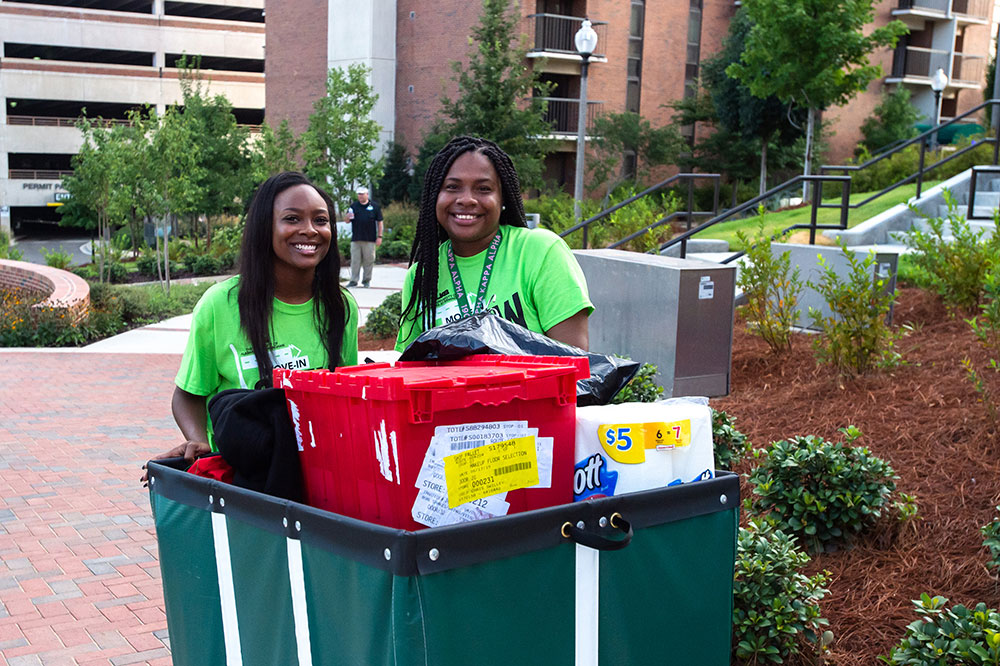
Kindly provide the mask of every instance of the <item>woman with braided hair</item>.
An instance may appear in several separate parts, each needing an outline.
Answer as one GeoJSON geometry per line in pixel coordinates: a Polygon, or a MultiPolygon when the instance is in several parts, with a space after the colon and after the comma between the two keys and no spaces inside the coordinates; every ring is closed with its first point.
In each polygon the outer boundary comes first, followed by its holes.
{"type": "Polygon", "coordinates": [[[586,350],[588,346],[587,318],[592,311],[584,275],[565,242],[549,230],[527,229],[518,177],[509,156],[491,141],[462,135],[451,140],[435,157],[426,172],[415,238],[410,257],[410,268],[402,290],[403,309],[396,349],[402,351],[426,329],[463,318],[486,309],[528,329],[586,350]]]}

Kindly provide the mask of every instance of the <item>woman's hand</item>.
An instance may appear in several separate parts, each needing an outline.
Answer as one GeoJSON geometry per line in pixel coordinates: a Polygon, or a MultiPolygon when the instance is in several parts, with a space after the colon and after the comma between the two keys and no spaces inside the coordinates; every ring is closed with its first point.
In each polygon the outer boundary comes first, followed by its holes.
{"type": "MultiPolygon", "coordinates": [[[[207,442],[195,441],[188,440],[183,443],[178,445],[163,453],[156,455],[151,460],[155,460],[182,457],[191,462],[201,456],[206,455],[212,452],[211,447],[207,442]]],[[[143,473],[140,480],[144,485],[148,480],[148,475],[147,464],[142,464],[143,473]]]]}
{"type": "Polygon", "coordinates": [[[550,338],[579,348],[585,351],[589,351],[589,339],[588,316],[587,310],[584,309],[550,328],[544,333],[550,338]]]}

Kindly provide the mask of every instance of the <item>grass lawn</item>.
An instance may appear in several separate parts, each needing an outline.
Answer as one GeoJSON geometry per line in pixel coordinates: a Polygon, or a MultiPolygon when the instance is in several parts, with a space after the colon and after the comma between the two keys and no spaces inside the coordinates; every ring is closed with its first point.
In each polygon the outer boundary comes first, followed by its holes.
{"type": "MultiPolygon", "coordinates": [[[[848,226],[852,227],[898,204],[905,202],[916,194],[916,183],[900,187],[858,208],[849,211],[848,226]]],[[[743,230],[751,236],[756,232],[757,217],[730,220],[719,224],[695,236],[695,238],[720,239],[728,241],[732,250],[738,247],[737,230],[743,230]]],[[[810,222],[811,206],[804,206],[799,208],[765,213],[764,226],[767,233],[772,234],[795,224],[806,224],[810,222]]],[[[839,224],[840,209],[819,209],[817,216],[817,224],[839,224]]],[[[850,200],[853,205],[871,196],[871,192],[851,194],[850,200]]],[[[940,181],[924,182],[922,189],[925,192],[940,181]]],[[[824,203],[840,204],[840,196],[823,200],[824,203]]]]}

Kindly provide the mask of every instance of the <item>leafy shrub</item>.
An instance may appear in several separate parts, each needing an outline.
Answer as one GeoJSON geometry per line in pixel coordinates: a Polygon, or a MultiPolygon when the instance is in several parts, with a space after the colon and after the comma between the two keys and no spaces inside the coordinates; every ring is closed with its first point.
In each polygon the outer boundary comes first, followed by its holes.
{"type": "MultiPolygon", "coordinates": [[[[156,255],[152,250],[144,249],[136,260],[135,265],[139,273],[153,278],[157,278],[157,259],[156,255]]],[[[171,274],[175,274],[181,270],[180,264],[171,258],[170,263],[171,274]]]]}
{"type": "Polygon", "coordinates": [[[341,256],[349,259],[351,255],[351,239],[350,235],[346,235],[337,237],[337,244],[338,250],[341,256]]]}
{"type": "Polygon", "coordinates": [[[374,308],[369,314],[363,330],[368,334],[375,337],[388,337],[397,335],[402,306],[401,307],[402,296],[401,292],[394,292],[384,299],[381,304],[374,308]]]}
{"type": "Polygon", "coordinates": [[[952,664],[975,665],[1000,664],[1000,614],[980,602],[971,610],[960,604],[945,609],[948,599],[940,596],[931,597],[924,592],[919,600],[913,600],[916,612],[921,618],[908,625],[903,640],[890,651],[889,655],[880,657],[886,664],[913,665],[948,665],[952,664]]]}
{"type": "Polygon", "coordinates": [[[405,243],[407,247],[411,246],[415,236],[419,210],[415,205],[400,203],[393,203],[383,208],[383,225],[384,229],[383,240],[383,245],[396,241],[405,243]]]}
{"type": "Polygon", "coordinates": [[[199,255],[188,255],[186,263],[188,270],[198,275],[215,275],[221,272],[222,269],[220,260],[211,254],[203,254],[199,255]]]}
{"type": "Polygon", "coordinates": [[[722,410],[715,410],[713,407],[712,413],[713,441],[716,465],[718,469],[730,470],[737,464],[750,452],[752,447],[746,435],[734,428],[735,419],[722,410]]]}
{"type": "Polygon", "coordinates": [[[1,230],[0,231],[0,259],[6,259],[18,261],[23,259],[23,252],[15,247],[11,246],[11,240],[7,233],[1,230]]]}
{"type": "Polygon", "coordinates": [[[990,355],[985,368],[978,368],[971,358],[965,357],[961,362],[967,377],[972,383],[979,397],[979,401],[985,405],[991,421],[996,422],[999,410],[991,384],[985,377],[990,370],[995,375],[1000,372],[1000,297],[1000,275],[995,268],[991,268],[985,275],[983,287],[984,297],[983,302],[979,305],[980,313],[967,321],[981,345],[990,355]]]}
{"type": "Polygon", "coordinates": [[[886,278],[877,273],[878,263],[873,250],[862,261],[857,255],[844,247],[843,252],[849,264],[849,272],[845,281],[820,255],[819,260],[823,273],[818,283],[808,282],[824,299],[832,314],[825,317],[821,311],[811,308],[809,314],[814,324],[822,333],[813,339],[813,347],[819,361],[833,366],[843,373],[852,376],[865,374],[877,368],[894,367],[902,363],[902,357],[895,349],[895,341],[902,335],[888,324],[887,318],[896,296],[895,291],[886,291],[886,278]]]}
{"type": "Polygon", "coordinates": [[[128,273],[128,268],[120,261],[116,261],[108,260],[105,265],[105,269],[109,282],[114,283],[121,283],[125,281],[128,273]]]}
{"type": "MultiPolygon", "coordinates": [[[[994,569],[1000,568],[1000,517],[995,517],[992,522],[980,528],[981,533],[984,537],[983,544],[984,548],[987,548],[990,554],[990,559],[987,563],[987,569],[994,569]]],[[[1000,511],[1000,506],[998,506],[996,511],[1000,511]]]]}
{"type": "MultiPolygon", "coordinates": [[[[958,210],[958,205],[951,193],[945,190],[944,197],[948,207],[948,218],[928,218],[929,233],[914,229],[906,238],[906,244],[915,250],[911,260],[921,271],[917,276],[919,285],[940,295],[945,304],[968,311],[974,309],[984,295],[986,272],[1000,262],[1000,233],[995,233],[990,239],[984,239],[984,231],[973,229],[958,210]]],[[[1000,210],[995,214],[994,222],[1000,225],[1000,210]]]]}
{"type": "Polygon", "coordinates": [[[72,264],[72,254],[63,251],[61,246],[59,250],[48,250],[42,246],[40,252],[45,259],[47,266],[64,270],[68,269],[72,264]]]}
{"type": "Polygon", "coordinates": [[[828,544],[845,543],[871,525],[889,505],[897,476],[889,463],[871,454],[868,448],[849,446],[861,433],[852,426],[841,430],[845,435],[846,443],[832,443],[816,436],[801,436],[772,443],[767,449],[755,451],[754,455],[763,461],[748,475],[753,491],[752,507],[759,512],[768,512],[769,518],[775,520],[779,528],[797,536],[813,551],[818,551],[828,544]]]}
{"type": "Polygon", "coordinates": [[[655,380],[658,370],[657,366],[645,362],[640,367],[636,374],[612,399],[612,404],[618,404],[626,402],[653,402],[660,399],[664,390],[662,386],[658,385],[655,380]]]}
{"type": "Polygon", "coordinates": [[[54,347],[75,346],[83,344],[96,336],[109,334],[120,324],[120,320],[92,304],[87,314],[76,320],[66,309],[39,305],[47,296],[43,293],[14,289],[0,291],[0,347],[54,347]]]}
{"type": "Polygon", "coordinates": [[[829,622],[820,615],[819,601],[829,592],[824,587],[829,579],[825,571],[810,577],[800,571],[811,559],[796,546],[793,538],[760,518],[752,520],[746,528],[739,528],[734,580],[733,619],[733,641],[735,658],[749,664],[764,662],[782,663],[788,658],[799,653],[802,643],[812,643],[820,647],[822,629],[829,622]]]}
{"type": "Polygon", "coordinates": [[[777,257],[772,254],[772,238],[765,231],[764,213],[762,208],[758,217],[758,228],[753,238],[748,237],[742,230],[736,233],[746,257],[740,268],[736,282],[747,299],[744,307],[747,312],[748,331],[764,339],[774,354],[791,350],[791,327],[795,319],[796,308],[802,288],[798,267],[791,268],[790,252],[786,251],[777,257]]]}
{"type": "Polygon", "coordinates": [[[382,245],[377,248],[376,255],[379,260],[408,260],[411,247],[411,243],[399,240],[395,240],[387,242],[383,241],[382,245]]]}
{"type": "Polygon", "coordinates": [[[911,102],[909,89],[898,85],[894,91],[883,94],[879,103],[875,108],[872,115],[863,122],[861,131],[864,138],[862,142],[863,147],[874,154],[891,144],[917,136],[918,132],[914,125],[921,118],[921,114],[911,102]]]}

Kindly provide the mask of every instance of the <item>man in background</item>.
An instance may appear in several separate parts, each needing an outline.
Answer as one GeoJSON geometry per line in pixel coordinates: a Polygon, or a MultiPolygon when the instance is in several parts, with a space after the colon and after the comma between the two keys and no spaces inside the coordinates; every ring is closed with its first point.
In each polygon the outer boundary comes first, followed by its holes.
{"type": "Polygon", "coordinates": [[[366,288],[370,286],[376,248],[381,245],[383,233],[383,221],[381,209],[378,204],[370,200],[368,188],[361,186],[356,189],[357,200],[351,204],[346,214],[346,221],[352,225],[351,259],[351,275],[347,287],[356,287],[363,272],[362,286],[366,288]]]}

